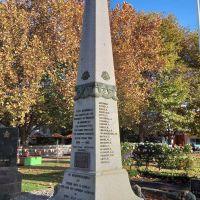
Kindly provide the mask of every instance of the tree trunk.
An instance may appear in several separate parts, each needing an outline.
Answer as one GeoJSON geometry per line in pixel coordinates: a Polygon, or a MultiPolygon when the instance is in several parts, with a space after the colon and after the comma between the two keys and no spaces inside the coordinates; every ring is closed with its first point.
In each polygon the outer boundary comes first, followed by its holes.
{"type": "Polygon", "coordinates": [[[27,132],[25,126],[20,126],[18,127],[19,129],[19,133],[21,140],[21,144],[23,145],[27,145],[27,139],[29,134],[27,132]]]}
{"type": "Polygon", "coordinates": [[[21,141],[22,145],[28,145],[29,142],[28,139],[32,131],[33,124],[36,124],[34,115],[32,112],[28,114],[25,117],[25,123],[23,125],[19,125],[19,134],[21,138],[21,141]]]}
{"type": "Polygon", "coordinates": [[[139,142],[144,142],[145,138],[145,132],[144,127],[142,123],[143,122],[140,122],[139,127],[139,142]]]}

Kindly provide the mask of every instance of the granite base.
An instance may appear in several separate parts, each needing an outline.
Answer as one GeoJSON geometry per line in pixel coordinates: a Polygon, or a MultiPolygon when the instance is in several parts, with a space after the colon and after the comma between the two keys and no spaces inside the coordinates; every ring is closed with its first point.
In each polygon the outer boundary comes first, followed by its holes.
{"type": "Polygon", "coordinates": [[[60,187],[56,195],[51,200],[112,200],[143,200],[135,195],[131,187],[128,176],[127,172],[124,170],[118,170],[98,172],[94,173],[95,172],[85,172],[74,170],[68,169],[70,170],[66,170],[63,182],[60,187]]]}
{"type": "Polygon", "coordinates": [[[7,196],[14,197],[20,194],[21,192],[21,183],[22,181],[21,174],[18,172],[17,167],[0,167],[0,195],[3,196],[3,195],[7,196]]]}

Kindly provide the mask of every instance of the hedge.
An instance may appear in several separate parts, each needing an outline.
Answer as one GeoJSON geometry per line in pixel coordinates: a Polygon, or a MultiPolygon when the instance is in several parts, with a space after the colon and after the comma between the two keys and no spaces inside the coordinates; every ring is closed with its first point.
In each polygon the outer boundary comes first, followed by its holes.
{"type": "Polygon", "coordinates": [[[127,143],[122,143],[121,148],[122,146],[122,157],[123,165],[127,166],[131,166],[134,162],[137,167],[144,166],[146,166],[147,170],[150,164],[150,163],[156,166],[160,169],[162,168],[165,169],[173,169],[180,170],[182,169],[186,171],[190,169],[191,168],[193,163],[193,159],[191,155],[192,150],[191,145],[186,145],[182,147],[177,146],[173,147],[173,148],[168,145],[164,144],[152,143],[139,143],[135,144],[126,142],[127,143]]]}

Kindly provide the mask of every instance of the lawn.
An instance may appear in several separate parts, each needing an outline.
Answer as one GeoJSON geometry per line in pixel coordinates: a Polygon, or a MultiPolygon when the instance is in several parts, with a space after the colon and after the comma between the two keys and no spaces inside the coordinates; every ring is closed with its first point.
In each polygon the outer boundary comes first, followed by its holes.
{"type": "Polygon", "coordinates": [[[29,166],[31,167],[21,166],[20,165],[19,170],[22,174],[22,192],[28,192],[32,191],[45,189],[49,188],[53,188],[56,184],[61,182],[63,177],[64,171],[65,169],[69,167],[69,157],[65,157],[57,159],[53,159],[43,158],[43,160],[42,165],[36,166],[29,166]]]}
{"type": "MultiPolygon", "coordinates": [[[[64,172],[65,169],[69,167],[70,157],[62,157],[64,158],[54,159],[43,158],[43,162],[42,165],[38,166],[34,166],[30,167],[22,166],[19,167],[19,170],[22,174],[23,181],[22,182],[22,192],[28,192],[32,191],[45,189],[49,188],[53,188],[56,184],[61,182],[63,178],[64,172]]],[[[195,157],[195,161],[193,167],[189,170],[187,174],[184,170],[176,170],[164,169],[158,170],[158,168],[151,166],[150,165],[149,170],[146,174],[146,176],[156,176],[162,178],[172,178],[172,179],[176,177],[188,177],[186,178],[196,177],[200,178],[200,154],[196,154],[195,157]]],[[[128,175],[132,176],[136,176],[138,173],[133,165],[131,172],[130,170],[128,175]]],[[[145,174],[145,167],[141,167],[140,169],[143,174],[144,176],[145,174]]]]}

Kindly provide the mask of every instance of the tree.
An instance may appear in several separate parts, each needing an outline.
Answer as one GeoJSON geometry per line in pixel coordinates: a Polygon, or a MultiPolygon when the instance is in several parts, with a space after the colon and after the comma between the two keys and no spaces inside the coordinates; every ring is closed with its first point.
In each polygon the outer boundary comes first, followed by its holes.
{"type": "Polygon", "coordinates": [[[0,39],[1,43],[0,50],[0,54],[1,84],[1,110],[1,114],[5,114],[9,115],[10,120],[9,124],[13,126],[18,126],[24,123],[24,119],[25,115],[29,112],[31,106],[35,104],[37,100],[39,94],[40,84],[39,84],[49,62],[48,58],[45,53],[43,46],[37,35],[33,35],[30,39],[29,33],[30,27],[29,19],[30,15],[26,12],[24,10],[18,9],[14,3],[15,2],[11,0],[1,5],[0,20],[0,28],[1,26],[0,35],[0,39]]]}
{"type": "MultiPolygon", "coordinates": [[[[39,126],[46,126],[56,130],[60,128],[71,128],[72,122],[73,104],[73,100],[79,53],[80,43],[80,37],[82,25],[83,2],[75,0],[47,0],[8,0],[0,4],[0,121],[6,124],[19,127],[24,142],[33,128],[39,126]]],[[[132,128],[138,127],[141,137],[149,125],[148,113],[150,109],[149,104],[158,102],[162,108],[162,101],[157,101],[159,96],[164,98],[165,94],[162,88],[165,85],[169,93],[175,86],[185,98],[188,91],[182,91],[178,84],[184,86],[184,81],[190,71],[188,66],[196,66],[196,75],[198,71],[199,58],[196,49],[196,35],[189,32],[185,32],[178,24],[173,16],[164,17],[158,14],[152,13],[148,14],[142,13],[137,13],[131,5],[125,3],[117,6],[110,14],[115,67],[119,101],[119,114],[121,127],[132,128]],[[181,76],[173,75],[176,70],[181,71],[181,76]],[[193,65],[190,63],[198,63],[193,65]]],[[[192,100],[190,111],[194,110],[198,111],[199,103],[198,96],[190,89],[192,100]]],[[[196,120],[196,124],[200,118],[197,111],[196,120]]],[[[163,105],[167,111],[169,102],[163,105]]],[[[166,118],[168,117],[158,110],[159,115],[160,114],[166,118]]],[[[178,121],[174,127],[178,126],[178,121]]],[[[196,89],[196,85],[192,88],[196,89]]]]}
{"type": "Polygon", "coordinates": [[[198,71],[200,67],[200,59],[198,43],[198,34],[195,30],[195,32],[185,31],[184,36],[184,38],[182,40],[182,51],[180,52],[180,56],[182,60],[186,63],[189,68],[196,68],[198,71]]]}
{"type": "Polygon", "coordinates": [[[182,43],[183,48],[181,52],[180,51],[180,56],[187,67],[188,71],[187,74],[187,80],[189,84],[190,90],[190,96],[189,109],[194,112],[194,119],[190,124],[190,129],[189,133],[192,135],[200,135],[200,94],[199,96],[200,88],[200,57],[198,45],[198,34],[195,30],[195,32],[186,31],[183,38],[182,43]]]}
{"type": "Polygon", "coordinates": [[[165,65],[163,66],[165,71],[169,71],[172,70],[181,63],[180,60],[180,53],[183,49],[183,47],[182,42],[184,38],[184,34],[185,30],[179,25],[176,19],[173,15],[172,15],[165,16],[161,16],[162,18],[162,22],[160,28],[161,39],[162,43],[161,47],[162,47],[161,55],[165,61],[165,65]]]}
{"type": "Polygon", "coordinates": [[[163,60],[160,55],[161,51],[161,40],[160,33],[161,19],[159,15],[155,14],[145,14],[143,13],[137,14],[135,10],[131,5],[124,3],[122,6],[118,5],[111,14],[112,39],[113,45],[114,56],[119,102],[120,123],[122,127],[127,127],[131,128],[141,120],[141,113],[148,104],[147,98],[152,84],[153,75],[159,71],[163,64],[163,60]]]}
{"type": "Polygon", "coordinates": [[[189,108],[194,114],[194,120],[190,122],[189,128],[190,126],[189,134],[193,135],[197,135],[200,136],[200,77],[200,70],[196,71],[195,69],[195,72],[192,73],[192,79],[190,83],[190,101],[189,108]]]}
{"type": "MultiPolygon", "coordinates": [[[[183,70],[184,66],[179,55],[183,48],[182,43],[184,36],[184,30],[177,22],[175,17],[171,15],[165,17],[161,15],[160,35],[161,41],[161,47],[160,56],[163,60],[162,69],[158,73],[154,73],[154,81],[149,94],[148,98],[149,104],[153,104],[151,100],[155,98],[155,91],[159,88],[161,83],[164,82],[166,78],[169,79],[169,83],[176,77],[178,76],[174,76],[175,71],[179,70],[183,76],[183,70]]],[[[162,134],[164,131],[163,127],[159,127],[160,121],[161,119],[158,111],[151,112],[151,106],[149,105],[141,112],[141,119],[139,125],[138,132],[139,130],[140,141],[144,141],[145,137],[150,134],[156,134],[160,133],[160,129],[162,129],[162,134]]]]}
{"type": "Polygon", "coordinates": [[[156,123],[156,131],[165,135],[172,135],[176,132],[188,132],[190,128],[189,129],[189,125],[193,120],[193,112],[188,108],[189,98],[189,85],[184,79],[183,74],[178,70],[172,72],[168,73],[164,72],[160,78],[159,78],[157,86],[154,88],[154,92],[150,98],[150,108],[149,112],[155,115],[157,120],[154,125],[154,127],[156,123]]]}
{"type": "Polygon", "coordinates": [[[34,28],[39,36],[51,61],[51,65],[49,66],[44,78],[42,80],[44,86],[41,92],[42,97],[43,101],[39,106],[40,118],[39,125],[42,122],[47,126],[54,129],[58,129],[60,127],[65,128],[69,128],[72,126],[72,122],[73,100],[79,53],[80,43],[80,38],[82,23],[83,5],[82,1],[71,0],[69,1],[51,1],[51,5],[46,1],[43,6],[39,10],[38,7],[42,2],[38,1],[34,8],[37,12],[35,21],[40,21],[41,26],[34,28]],[[48,23],[42,23],[48,18],[48,23]],[[46,11],[50,9],[51,10],[50,14],[46,11]],[[44,37],[44,31],[46,34],[44,37]],[[47,31],[50,29],[51,31],[47,31]]]}
{"type": "MultiPolygon", "coordinates": [[[[72,110],[72,98],[74,90],[74,85],[76,73],[76,68],[80,43],[80,32],[83,8],[82,3],[74,0],[64,1],[40,1],[36,0],[32,1],[19,1],[9,0],[1,4],[0,25],[1,29],[0,44],[0,50],[1,87],[0,91],[1,97],[1,114],[2,122],[12,126],[18,126],[24,142],[34,125],[49,124],[48,118],[41,118],[42,109],[42,103],[46,102],[53,97],[51,93],[47,94],[48,90],[50,93],[52,90],[47,89],[42,85],[45,81],[46,76],[49,80],[54,91],[64,98],[61,99],[67,110],[72,110]]],[[[53,101],[54,105],[60,101],[53,101]]],[[[46,107],[51,105],[49,102],[46,107]]],[[[52,109],[48,108],[49,112],[52,109]]],[[[55,107],[61,104],[53,106],[55,107]]]]}

